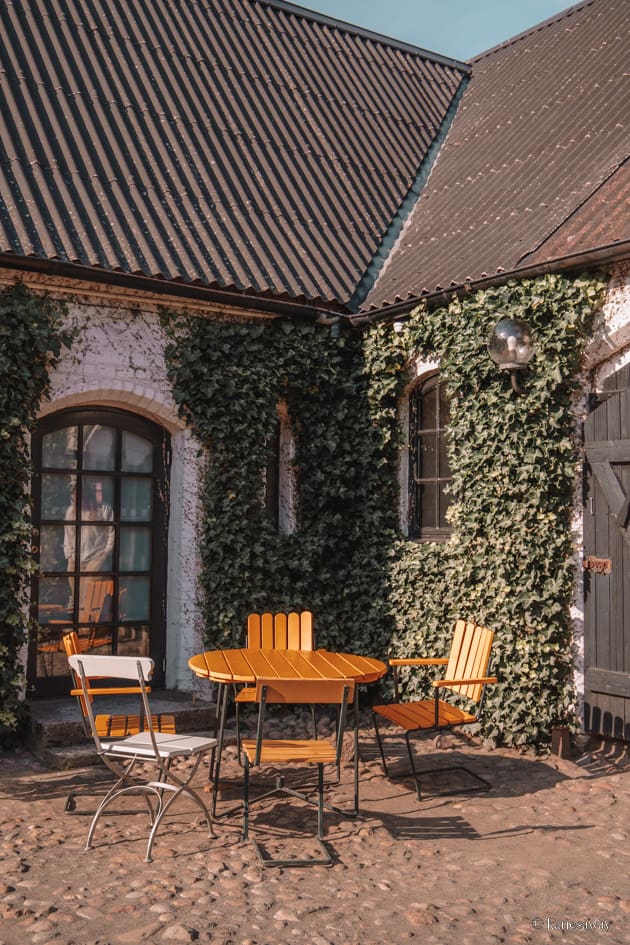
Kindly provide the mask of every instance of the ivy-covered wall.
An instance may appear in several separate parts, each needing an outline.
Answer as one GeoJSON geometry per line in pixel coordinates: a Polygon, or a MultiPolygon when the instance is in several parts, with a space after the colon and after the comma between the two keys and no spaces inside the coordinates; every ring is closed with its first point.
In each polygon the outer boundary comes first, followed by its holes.
{"type": "MultiPolygon", "coordinates": [[[[240,644],[248,611],[307,607],[315,612],[318,644],[375,655],[445,653],[457,616],[485,622],[496,630],[495,667],[501,681],[489,694],[482,728],[486,737],[508,744],[546,745],[553,723],[571,722],[574,702],[569,611],[573,574],[570,518],[578,469],[574,396],[592,316],[602,297],[603,286],[597,279],[549,276],[482,291],[431,312],[417,308],[399,334],[386,325],[374,325],[362,335],[331,332],[307,323],[239,324],[176,318],[169,325],[172,340],[167,353],[175,399],[209,455],[203,502],[203,598],[207,645],[240,644]],[[442,544],[402,540],[398,528],[399,405],[412,363],[419,355],[438,357],[451,399],[450,458],[453,473],[452,538],[442,544]],[[287,403],[295,442],[299,501],[297,533],[278,535],[266,517],[263,499],[263,474],[273,436],[278,401],[287,403]],[[500,314],[527,318],[537,338],[537,352],[530,371],[527,396],[514,396],[509,381],[488,358],[485,339],[500,314]]],[[[409,679],[408,692],[422,691],[423,684],[409,679]]]]}
{"type": "MultiPolygon", "coordinates": [[[[384,350],[389,351],[397,393],[402,389],[404,365],[420,351],[438,356],[451,401],[449,458],[453,473],[452,538],[443,544],[397,541],[390,602],[397,622],[391,649],[395,655],[446,652],[453,622],[459,616],[484,623],[495,630],[494,669],[501,681],[489,688],[482,728],[486,738],[513,745],[547,745],[554,723],[574,723],[573,657],[570,612],[574,573],[571,521],[577,479],[580,475],[575,399],[585,347],[591,330],[593,314],[603,299],[603,283],[591,277],[572,279],[551,275],[539,279],[516,282],[475,294],[429,313],[416,309],[400,336],[383,327],[373,329],[366,345],[382,359],[384,350]],[[501,315],[526,318],[535,334],[537,349],[529,370],[526,395],[513,395],[508,375],[500,372],[487,355],[487,336],[501,315]]],[[[421,690],[414,677],[407,688],[412,692],[421,690]]],[[[393,423],[391,401],[386,412],[393,423]]]]}
{"type": "Polygon", "coordinates": [[[21,650],[27,639],[29,582],[32,571],[29,490],[31,471],[29,432],[35,422],[42,397],[46,397],[50,370],[57,361],[63,345],[71,345],[72,335],[62,328],[64,307],[47,296],[31,293],[20,283],[0,293],[0,648],[0,741],[17,728],[23,716],[24,706],[19,697],[24,683],[21,650]]]}

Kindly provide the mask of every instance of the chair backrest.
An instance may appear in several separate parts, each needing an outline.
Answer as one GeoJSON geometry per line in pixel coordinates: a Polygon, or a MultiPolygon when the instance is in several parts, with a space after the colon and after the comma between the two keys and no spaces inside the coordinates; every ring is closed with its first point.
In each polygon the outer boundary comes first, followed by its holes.
{"type": "MultiPolygon", "coordinates": [[[[259,711],[256,735],[255,765],[259,765],[262,751],[265,709],[267,704],[335,704],[339,706],[337,722],[335,764],[340,765],[348,702],[354,698],[355,682],[350,679],[283,679],[258,677],[256,683],[256,700],[259,704],[259,711]]],[[[312,745],[317,746],[320,742],[313,740],[312,745]]],[[[286,747],[286,740],[278,740],[286,747]]],[[[267,744],[274,744],[272,739],[267,744]]]]}
{"type": "MultiPolygon", "coordinates": [[[[487,676],[494,635],[492,630],[461,619],[456,622],[449,659],[444,675],[444,679],[475,679],[487,676]]],[[[461,694],[475,702],[479,702],[484,688],[483,684],[466,684],[449,687],[454,691],[461,694]]]]}
{"type": "Polygon", "coordinates": [[[259,677],[256,682],[256,701],[260,702],[264,695],[266,703],[307,704],[341,704],[351,702],[354,697],[355,682],[350,679],[283,679],[259,677]]]}
{"type": "Polygon", "coordinates": [[[283,613],[252,613],[248,616],[247,633],[247,647],[251,649],[268,649],[311,650],[315,649],[313,627],[313,617],[310,611],[283,613]]]}
{"type": "Polygon", "coordinates": [[[146,682],[151,678],[154,666],[153,660],[147,657],[98,655],[74,653],[68,656],[68,661],[71,671],[78,677],[82,694],[82,711],[84,706],[90,726],[90,730],[99,751],[101,747],[100,739],[92,707],[91,680],[95,678],[132,681],[137,682],[137,689],[115,687],[98,689],[100,695],[114,695],[135,692],[140,694],[142,699],[144,725],[157,755],[154,727],[148,699],[146,682]]]}

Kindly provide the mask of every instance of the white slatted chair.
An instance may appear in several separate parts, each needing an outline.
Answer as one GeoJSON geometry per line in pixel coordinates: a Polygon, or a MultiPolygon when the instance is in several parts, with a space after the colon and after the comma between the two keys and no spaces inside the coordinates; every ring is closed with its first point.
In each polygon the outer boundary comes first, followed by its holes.
{"type": "Polygon", "coordinates": [[[210,813],[199,795],[190,785],[203,757],[216,747],[216,738],[160,732],[154,726],[146,684],[153,672],[153,661],[146,657],[75,654],[68,657],[69,665],[78,678],[87,712],[92,736],[99,756],[117,779],[97,808],[89,827],[86,849],[91,849],[95,829],[102,814],[118,799],[127,795],[142,795],[146,800],[150,823],[150,830],[145,860],[150,863],[153,845],[159,827],[166,813],[177,798],[183,795],[191,799],[202,812],[209,829],[209,837],[214,837],[210,813]],[[135,681],[135,690],[141,697],[144,716],[145,731],[126,737],[114,739],[104,738],[99,732],[92,707],[92,695],[115,695],[120,691],[118,687],[96,687],[92,681],[98,679],[135,681]],[[184,772],[176,772],[174,761],[194,761],[184,772]],[[148,763],[153,766],[152,774],[157,770],[157,777],[148,777],[144,766],[148,763]]]}

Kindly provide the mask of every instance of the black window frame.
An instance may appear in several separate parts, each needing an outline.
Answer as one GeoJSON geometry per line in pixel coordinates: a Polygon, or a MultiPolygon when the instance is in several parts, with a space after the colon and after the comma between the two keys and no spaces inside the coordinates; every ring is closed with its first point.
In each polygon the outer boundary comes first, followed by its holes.
{"type": "MultiPolygon", "coordinates": [[[[120,452],[123,432],[134,433],[152,442],[154,447],[154,469],[150,476],[152,480],[151,594],[148,621],[129,621],[130,626],[134,623],[147,623],[151,626],[150,655],[155,665],[152,683],[155,687],[163,686],[165,681],[167,556],[169,517],[170,464],[171,460],[170,437],[166,429],[146,417],[116,407],[78,406],[47,414],[38,421],[32,437],[33,552],[37,567],[31,582],[31,617],[33,625],[37,624],[37,610],[39,594],[39,577],[46,574],[39,570],[39,530],[41,526],[41,480],[45,470],[42,464],[42,448],[44,435],[69,426],[106,425],[117,429],[116,462],[112,475],[118,484],[121,474],[120,452]]],[[[48,680],[37,676],[37,640],[32,634],[29,639],[27,677],[31,696],[52,696],[67,692],[67,678],[52,677],[48,680]]],[[[115,605],[110,624],[115,638],[118,626],[128,622],[118,619],[115,605]]],[[[145,478],[150,474],[126,472],[125,476],[132,478],[145,478]]],[[[67,468],[67,474],[83,474],[83,470],[67,468]]],[[[119,523],[116,523],[116,549],[118,548],[119,523]]],[[[125,572],[125,576],[133,576],[133,571],[125,572]]],[[[64,472],[61,467],[54,472],[64,472]]]]}
{"type": "Polygon", "coordinates": [[[449,409],[445,385],[437,371],[420,380],[409,392],[409,449],[408,490],[409,500],[408,533],[410,538],[429,541],[446,541],[452,535],[452,527],[446,523],[445,514],[452,501],[444,489],[452,480],[452,472],[448,463],[447,448],[449,409]],[[422,467],[422,443],[432,446],[435,467],[431,470],[422,467]],[[423,520],[423,504],[426,509],[427,499],[423,500],[422,490],[430,490],[428,496],[432,514],[429,521],[423,520]],[[426,409],[430,397],[433,401],[432,410],[426,409]],[[429,414],[431,422],[426,419],[429,414]]]}

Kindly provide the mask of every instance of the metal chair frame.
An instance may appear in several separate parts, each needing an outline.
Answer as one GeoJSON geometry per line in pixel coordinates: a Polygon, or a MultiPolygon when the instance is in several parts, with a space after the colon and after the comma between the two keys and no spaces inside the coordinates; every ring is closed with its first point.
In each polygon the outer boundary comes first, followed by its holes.
{"type": "Polygon", "coordinates": [[[102,815],[118,799],[127,795],[140,795],[145,799],[151,827],[146,850],[145,862],[151,862],[154,842],[161,822],[173,803],[182,795],[189,797],[201,811],[208,826],[209,838],[214,836],[211,815],[198,793],[190,785],[204,755],[216,747],[216,738],[162,733],[155,730],[149,703],[146,682],[153,673],[153,660],[143,657],[76,655],[69,656],[69,663],[73,671],[78,674],[90,724],[91,732],[100,758],[117,779],[98,806],[90,825],[85,850],[91,849],[94,833],[102,815]],[[91,695],[118,694],[118,689],[93,689],[89,681],[96,677],[137,681],[137,693],[141,696],[146,726],[145,730],[129,737],[112,740],[102,739],[98,732],[91,702],[91,695]],[[193,758],[193,764],[182,778],[172,769],[173,762],[183,758],[193,758]],[[157,770],[157,777],[147,781],[145,775],[136,771],[138,764],[152,763],[157,770]]]}
{"type": "Polygon", "coordinates": [[[393,669],[395,700],[394,704],[373,706],[372,715],[377,743],[385,776],[395,780],[412,776],[415,781],[418,799],[422,799],[421,777],[453,771],[463,771],[476,782],[473,786],[435,792],[424,796],[446,796],[471,793],[492,787],[488,781],[464,765],[454,765],[417,770],[409,735],[419,731],[440,733],[459,726],[473,724],[479,720],[483,706],[486,685],[498,682],[497,676],[487,676],[494,633],[490,629],[458,619],[455,628],[450,656],[446,658],[411,658],[393,659],[389,661],[393,669]],[[398,667],[427,667],[433,665],[446,665],[446,678],[432,681],[435,691],[434,698],[406,703],[399,701],[398,667]],[[377,721],[379,714],[403,728],[410,769],[394,775],[390,773],[383,750],[382,735],[377,721]],[[477,712],[473,714],[439,698],[442,689],[449,689],[477,703],[477,712]]]}
{"type": "MultiPolygon", "coordinates": [[[[251,839],[262,867],[292,867],[322,865],[330,866],[334,862],[324,840],[324,808],[331,809],[336,812],[347,813],[324,803],[324,764],[332,764],[340,767],[348,703],[354,698],[355,682],[349,679],[318,679],[284,680],[259,678],[256,685],[256,698],[259,708],[255,739],[243,739],[244,772],[243,785],[243,839],[249,838],[250,786],[250,768],[265,764],[318,764],[317,799],[286,786],[282,777],[276,778],[275,787],[254,799],[256,803],[278,794],[294,797],[317,806],[317,841],[323,857],[310,859],[298,858],[273,858],[265,855],[257,840],[251,839]],[[301,704],[335,704],[338,708],[335,745],[323,740],[288,740],[263,738],[267,705],[276,703],[301,704]]],[[[358,808],[358,797],[354,801],[358,808]]]]}
{"type": "MultiPolygon", "coordinates": [[[[146,729],[144,708],[140,697],[137,714],[125,714],[99,713],[94,716],[96,727],[100,737],[121,738],[140,733],[146,729]]],[[[91,679],[87,680],[92,693],[88,701],[84,696],[79,675],[70,668],[73,685],[69,695],[76,696],[85,735],[92,738],[87,703],[100,694],[102,690],[91,687],[91,679]]],[[[62,644],[67,656],[90,652],[90,641],[80,639],[76,631],[70,631],[62,636],[62,644]]],[[[103,796],[107,790],[86,789],[73,789],[67,796],[65,808],[66,813],[74,813],[76,809],[76,797],[96,797],[103,796]]],[[[153,714],[152,719],[154,727],[157,731],[174,734],[176,730],[175,717],[170,714],[153,714]]],[[[138,695],[138,687],[119,687],[117,695],[138,695]]],[[[151,689],[148,685],[145,690],[150,693],[151,689]]]]}

